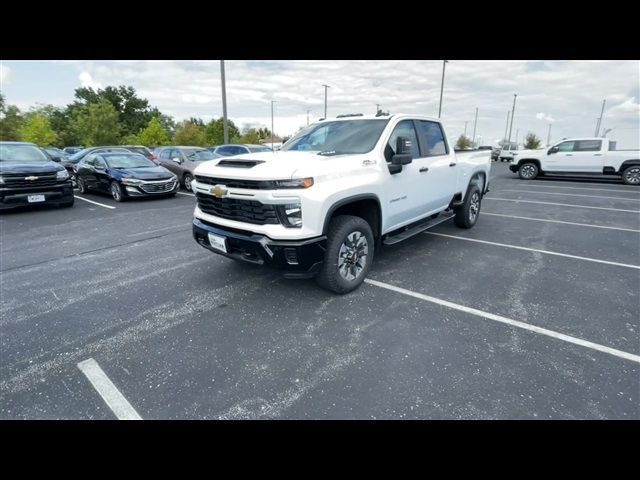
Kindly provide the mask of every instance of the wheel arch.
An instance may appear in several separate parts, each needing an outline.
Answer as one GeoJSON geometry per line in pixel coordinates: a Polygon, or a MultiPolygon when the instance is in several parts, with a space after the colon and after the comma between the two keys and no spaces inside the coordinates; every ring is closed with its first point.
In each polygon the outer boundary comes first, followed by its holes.
{"type": "Polygon", "coordinates": [[[629,159],[631,160],[627,160],[623,161],[618,170],[618,173],[622,173],[626,168],[633,166],[640,166],[640,159],[629,159]]]}
{"type": "Polygon", "coordinates": [[[329,208],[325,217],[323,228],[323,235],[327,234],[331,219],[337,215],[350,215],[359,216],[369,223],[374,235],[376,241],[381,238],[382,220],[381,204],[379,198],[374,194],[360,194],[342,199],[336,202],[329,208]]]}

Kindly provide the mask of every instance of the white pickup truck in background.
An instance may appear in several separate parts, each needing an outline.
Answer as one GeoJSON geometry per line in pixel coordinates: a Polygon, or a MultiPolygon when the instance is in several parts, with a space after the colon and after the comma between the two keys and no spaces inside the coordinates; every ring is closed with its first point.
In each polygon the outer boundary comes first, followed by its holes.
{"type": "Polygon", "coordinates": [[[456,154],[439,119],[412,115],[346,117],[324,120],[310,126],[288,141],[279,151],[241,155],[206,162],[197,167],[192,185],[197,201],[193,222],[193,236],[200,245],[216,253],[238,260],[281,268],[289,278],[307,278],[315,276],[322,287],[341,294],[355,289],[362,283],[371,266],[375,250],[382,244],[390,245],[410,237],[450,218],[461,228],[471,228],[477,221],[483,196],[488,190],[491,164],[490,149],[456,154]]]}
{"type": "Polygon", "coordinates": [[[530,180],[545,174],[553,175],[592,176],[619,176],[627,185],[640,185],[640,150],[615,150],[615,142],[605,138],[590,137],[584,138],[567,139],[547,149],[518,151],[513,162],[509,167],[512,172],[519,174],[520,178],[530,180]]]}

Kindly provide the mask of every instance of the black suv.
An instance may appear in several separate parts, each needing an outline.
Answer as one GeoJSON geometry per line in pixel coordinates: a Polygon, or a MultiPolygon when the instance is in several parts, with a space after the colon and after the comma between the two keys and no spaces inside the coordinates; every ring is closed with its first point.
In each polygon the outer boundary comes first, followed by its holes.
{"type": "Polygon", "coordinates": [[[74,204],[73,188],[68,172],[61,164],[53,161],[38,147],[34,143],[20,142],[0,142],[0,210],[9,209],[20,206],[36,204],[55,204],[60,206],[69,207],[74,204]]]}

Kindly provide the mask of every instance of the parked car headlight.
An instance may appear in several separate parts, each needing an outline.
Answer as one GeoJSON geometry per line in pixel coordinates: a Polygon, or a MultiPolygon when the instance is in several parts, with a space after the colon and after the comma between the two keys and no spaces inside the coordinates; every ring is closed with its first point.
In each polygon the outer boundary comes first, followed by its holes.
{"type": "Polygon", "coordinates": [[[69,174],[67,170],[65,169],[63,170],[57,171],[56,178],[58,180],[65,180],[69,178],[69,174]]]}
{"type": "Polygon", "coordinates": [[[300,203],[296,203],[292,204],[279,205],[278,207],[280,211],[280,216],[282,220],[285,227],[294,228],[302,228],[302,212],[300,203]]]}
{"type": "Polygon", "coordinates": [[[138,185],[142,183],[141,180],[128,178],[123,178],[121,181],[122,184],[127,185],[138,185]]]}
{"type": "Polygon", "coordinates": [[[314,183],[313,178],[309,177],[308,178],[304,178],[288,180],[281,180],[275,181],[276,188],[307,188],[311,187],[314,183]]]}

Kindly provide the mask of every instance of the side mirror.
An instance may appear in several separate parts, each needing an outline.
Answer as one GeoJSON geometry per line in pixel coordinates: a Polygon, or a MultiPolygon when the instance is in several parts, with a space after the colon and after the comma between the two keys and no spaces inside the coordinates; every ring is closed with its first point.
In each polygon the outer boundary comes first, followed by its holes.
{"type": "Polygon", "coordinates": [[[548,153],[549,155],[557,153],[559,150],[560,149],[556,146],[549,148],[548,153]]]}
{"type": "Polygon", "coordinates": [[[175,157],[171,159],[173,160],[171,161],[173,161],[178,164],[181,164],[182,162],[182,161],[179,157],[175,157]]]}

